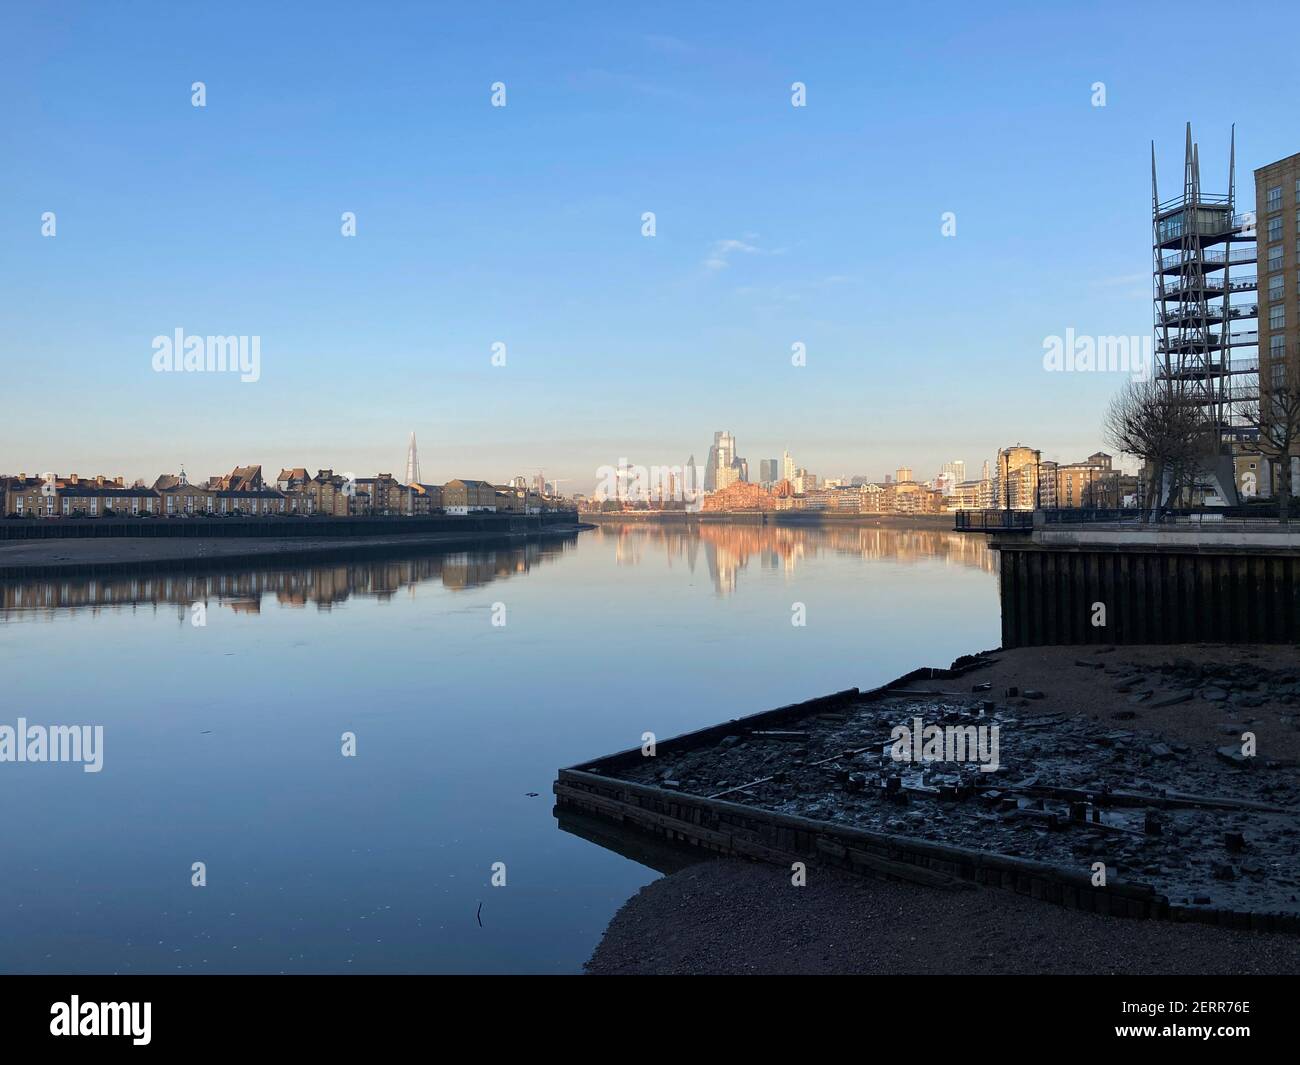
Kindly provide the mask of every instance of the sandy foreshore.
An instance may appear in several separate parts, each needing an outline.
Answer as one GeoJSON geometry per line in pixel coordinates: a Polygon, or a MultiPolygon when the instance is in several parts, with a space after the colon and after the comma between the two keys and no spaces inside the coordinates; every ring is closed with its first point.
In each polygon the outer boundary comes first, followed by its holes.
{"type": "Polygon", "coordinates": [[[7,578],[129,570],[172,564],[181,567],[240,561],[288,561],[366,552],[487,547],[521,543],[531,539],[576,534],[577,526],[548,526],[539,531],[523,533],[492,533],[476,532],[337,537],[248,538],[128,537],[33,539],[0,542],[0,577],[7,578]]]}
{"type": "MultiPolygon", "coordinates": [[[[1114,918],[1062,908],[1003,890],[980,888],[952,891],[860,877],[810,864],[806,888],[792,887],[789,868],[718,859],[703,862],[647,886],[617,913],[587,967],[591,973],[1057,973],[1196,974],[1294,973],[1300,970],[1300,936],[1232,930],[1200,924],[1114,918]]],[[[1289,808],[1300,771],[1300,649],[1291,646],[1155,645],[1136,647],[1054,647],[992,652],[995,662],[956,679],[908,683],[907,690],[952,692],[1017,704],[1036,716],[1069,721],[1071,737],[1107,750],[1122,730],[1135,774],[1188,770],[1223,764],[1216,751],[1246,730],[1258,736],[1259,760],[1248,768],[1224,766],[1289,808]],[[988,693],[972,693],[972,687],[988,683],[988,693]]],[[[1289,857],[1278,866],[1253,870],[1293,902],[1299,891],[1289,857]]],[[[1219,856],[1224,840],[1206,836],[1195,858],[1236,861],[1233,855],[1219,856]]],[[[1300,846],[1299,815],[1279,844],[1300,846]]]]}
{"type": "Polygon", "coordinates": [[[1118,727],[1198,747],[1217,747],[1227,742],[1226,726],[1247,727],[1257,735],[1261,757],[1273,761],[1300,760],[1300,647],[1289,645],[1180,644],[1168,645],[1030,647],[992,653],[993,665],[973,672],[958,682],[939,680],[909,684],[909,688],[938,691],[957,690],[988,681],[991,697],[1001,697],[1011,687],[1043,693],[1032,705],[1043,712],[1063,712],[1095,721],[1102,732],[1118,727]],[[1186,693],[1189,698],[1180,702],[1169,701],[1186,693]]]}
{"type": "Polygon", "coordinates": [[[1112,918],[1062,908],[1006,892],[984,889],[949,891],[857,877],[834,870],[809,867],[806,887],[792,887],[789,869],[728,859],[697,864],[646,886],[615,915],[585,970],[596,975],[631,974],[1293,974],[1300,971],[1300,937],[1279,933],[1238,932],[1200,925],[1112,918]]]}

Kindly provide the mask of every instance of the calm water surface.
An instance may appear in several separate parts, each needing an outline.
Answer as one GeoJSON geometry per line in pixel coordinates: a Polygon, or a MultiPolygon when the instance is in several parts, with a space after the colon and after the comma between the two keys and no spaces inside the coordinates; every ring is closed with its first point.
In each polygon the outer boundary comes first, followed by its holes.
{"type": "Polygon", "coordinates": [[[728,525],[690,531],[607,525],[564,542],[518,549],[274,569],[233,567],[218,574],[0,582],[0,724],[103,724],[104,770],[88,775],[77,765],[0,763],[0,844],[5,860],[0,886],[0,969],[11,972],[577,972],[616,909],[656,872],[557,828],[549,789],[559,767],[707,724],[852,686],[865,687],[999,643],[995,558],[980,538],[933,530],[793,529],[728,525]],[[190,886],[194,861],[207,863],[207,887],[190,886]],[[344,731],[357,734],[357,757],[340,755],[344,731]],[[206,626],[190,624],[195,601],[207,602],[206,626]],[[506,887],[489,884],[495,862],[506,863],[506,887]],[[790,624],[795,602],[805,604],[807,626],[790,624]],[[495,604],[504,604],[506,625],[492,625],[495,604]]]}

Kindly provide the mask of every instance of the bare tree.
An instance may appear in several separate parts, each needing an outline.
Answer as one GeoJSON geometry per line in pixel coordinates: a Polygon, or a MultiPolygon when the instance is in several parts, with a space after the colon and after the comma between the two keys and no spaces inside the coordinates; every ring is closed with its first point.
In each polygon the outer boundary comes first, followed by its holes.
{"type": "Polygon", "coordinates": [[[1258,431],[1257,446],[1262,457],[1267,460],[1276,472],[1275,479],[1279,521],[1288,522],[1292,492],[1290,459],[1300,441],[1300,387],[1284,384],[1267,388],[1261,382],[1259,399],[1244,401],[1237,408],[1241,418],[1258,431]]]}
{"type": "Polygon", "coordinates": [[[1218,449],[1218,433],[1211,420],[1189,394],[1172,382],[1150,379],[1129,381],[1110,403],[1104,425],[1107,443],[1116,450],[1133,455],[1145,461],[1150,472],[1143,504],[1143,521],[1159,512],[1166,479],[1170,486],[1168,499],[1172,503],[1201,477],[1209,459],[1218,449]]]}

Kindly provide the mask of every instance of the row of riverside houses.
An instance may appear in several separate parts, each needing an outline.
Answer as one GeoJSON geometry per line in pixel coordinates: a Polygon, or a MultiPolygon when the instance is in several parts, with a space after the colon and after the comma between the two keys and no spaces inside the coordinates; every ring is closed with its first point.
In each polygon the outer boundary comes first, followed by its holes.
{"type": "Polygon", "coordinates": [[[151,487],[140,481],[126,487],[123,478],[60,476],[55,474],[0,476],[0,507],[7,518],[115,517],[261,516],[266,515],[317,516],[466,514],[492,512],[535,514],[547,510],[568,509],[566,504],[520,487],[494,485],[482,480],[455,479],[443,485],[403,484],[385,472],[369,478],[348,478],[325,468],[310,477],[305,468],[282,469],[272,484],[264,481],[261,465],[238,467],[225,476],[210,477],[206,483],[191,483],[184,473],[160,475],[151,487]]]}

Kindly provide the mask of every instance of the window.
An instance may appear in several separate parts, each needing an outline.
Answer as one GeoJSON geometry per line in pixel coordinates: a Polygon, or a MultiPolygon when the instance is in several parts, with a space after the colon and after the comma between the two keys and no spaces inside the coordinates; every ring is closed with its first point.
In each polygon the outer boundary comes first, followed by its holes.
{"type": "Polygon", "coordinates": [[[1285,314],[1285,303],[1279,303],[1270,307],[1269,312],[1269,327],[1273,329],[1280,329],[1285,328],[1286,323],[1285,314]]]}
{"type": "Polygon", "coordinates": [[[1281,270],[1283,263],[1283,248],[1281,244],[1277,244],[1269,247],[1268,252],[1268,269],[1271,271],[1281,270]]]}
{"type": "Polygon", "coordinates": [[[1284,274],[1273,274],[1269,279],[1268,296],[1270,301],[1282,300],[1284,296],[1284,274]]]}
{"type": "Polygon", "coordinates": [[[1275,335],[1270,338],[1270,359],[1276,359],[1281,358],[1284,353],[1284,335],[1275,335]]]}
{"type": "Polygon", "coordinates": [[[1284,362],[1277,362],[1272,364],[1271,369],[1271,385],[1273,389],[1282,389],[1285,385],[1286,367],[1284,362]]]}
{"type": "Polygon", "coordinates": [[[1268,242],[1280,242],[1282,238],[1282,220],[1280,216],[1269,219],[1268,224],[1268,242]]]}
{"type": "Polygon", "coordinates": [[[1280,185],[1268,189],[1266,195],[1267,211],[1279,210],[1281,206],[1281,198],[1282,190],[1280,185]]]}

